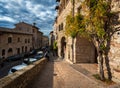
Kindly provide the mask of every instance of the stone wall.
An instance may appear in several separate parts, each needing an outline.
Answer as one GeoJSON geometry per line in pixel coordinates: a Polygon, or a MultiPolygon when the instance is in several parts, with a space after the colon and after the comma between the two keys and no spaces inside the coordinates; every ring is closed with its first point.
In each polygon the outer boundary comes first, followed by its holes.
{"type": "MultiPolygon", "coordinates": [[[[115,32],[111,39],[110,51],[109,54],[110,66],[113,78],[113,80],[120,83],[120,31],[117,31],[116,34],[115,32]]],[[[111,5],[113,14],[114,13],[116,13],[116,16],[114,18],[113,24],[114,22],[114,27],[116,28],[120,27],[120,0],[112,0],[112,4],[111,5]]],[[[118,29],[120,30],[120,28],[118,29]]]]}
{"type": "MultiPolygon", "coordinates": [[[[111,70],[113,78],[117,79],[117,81],[118,79],[120,83],[120,37],[119,32],[116,32],[112,38],[111,43],[110,49],[111,47],[109,55],[110,63],[111,70]]],[[[116,80],[115,79],[115,81],[116,81],[116,80]]]]}
{"type": "Polygon", "coordinates": [[[42,69],[46,64],[47,63],[47,59],[44,58],[40,60],[36,62],[35,62],[27,67],[21,70],[7,76],[1,79],[0,80],[0,88],[25,88],[29,82],[30,83],[35,77],[36,75],[37,77],[37,75],[42,69]]]}

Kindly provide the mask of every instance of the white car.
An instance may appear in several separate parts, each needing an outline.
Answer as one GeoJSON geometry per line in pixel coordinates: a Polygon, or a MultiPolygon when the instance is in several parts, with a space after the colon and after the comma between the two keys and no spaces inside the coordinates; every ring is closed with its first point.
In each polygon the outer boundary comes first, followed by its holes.
{"type": "Polygon", "coordinates": [[[22,64],[15,66],[14,66],[9,70],[8,74],[10,74],[22,69],[28,66],[26,65],[28,64],[23,63],[22,64]]]}
{"type": "Polygon", "coordinates": [[[35,58],[25,58],[23,61],[24,63],[28,65],[38,60],[35,58]]]}
{"type": "Polygon", "coordinates": [[[43,55],[43,51],[39,51],[38,53],[37,51],[37,55],[43,55]]]}

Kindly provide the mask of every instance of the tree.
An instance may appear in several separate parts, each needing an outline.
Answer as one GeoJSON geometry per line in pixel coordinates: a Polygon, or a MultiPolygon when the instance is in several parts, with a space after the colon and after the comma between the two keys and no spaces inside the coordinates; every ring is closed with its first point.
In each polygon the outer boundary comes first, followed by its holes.
{"type": "Polygon", "coordinates": [[[57,49],[58,51],[57,41],[54,41],[53,44],[53,55],[56,55],[57,57],[57,49]]]}
{"type": "Polygon", "coordinates": [[[84,33],[83,32],[85,28],[86,27],[82,24],[83,16],[80,14],[75,15],[74,17],[70,14],[69,14],[66,19],[66,23],[65,30],[66,28],[65,33],[67,36],[71,36],[72,38],[72,60],[74,57],[73,53],[74,55],[74,45],[73,47],[74,42],[74,38],[79,34],[83,35],[80,33],[84,33]]]}
{"type": "Polygon", "coordinates": [[[111,70],[109,65],[109,61],[108,54],[110,50],[110,44],[112,35],[118,30],[119,30],[119,28],[115,28],[114,30],[114,26],[112,22],[113,16],[116,14],[112,13],[111,12],[111,0],[85,0],[84,4],[86,4],[89,9],[87,10],[89,10],[87,15],[85,16],[84,17],[84,21],[85,19],[84,23],[86,24],[86,30],[89,35],[90,35],[92,40],[96,42],[97,42],[97,47],[96,45],[98,55],[99,63],[99,71],[101,80],[104,80],[105,79],[104,75],[103,64],[103,60],[105,60],[106,68],[107,68],[108,78],[110,80],[112,79],[111,70]]]}
{"type": "Polygon", "coordinates": [[[75,16],[73,16],[73,13],[67,16],[66,20],[66,24],[65,28],[66,30],[66,34],[70,36],[74,39],[79,33],[81,37],[82,36],[89,37],[94,43],[96,47],[98,55],[99,67],[99,72],[101,80],[103,80],[105,79],[104,75],[104,71],[103,62],[105,59],[106,69],[107,67],[108,79],[110,80],[112,79],[111,70],[109,65],[109,61],[108,54],[110,50],[110,44],[112,35],[117,31],[120,30],[120,28],[114,28],[114,26],[113,21],[112,21],[115,14],[116,13],[111,13],[111,0],[85,0],[82,4],[82,10],[83,10],[85,14],[84,16],[80,14],[80,13],[75,16]]]}

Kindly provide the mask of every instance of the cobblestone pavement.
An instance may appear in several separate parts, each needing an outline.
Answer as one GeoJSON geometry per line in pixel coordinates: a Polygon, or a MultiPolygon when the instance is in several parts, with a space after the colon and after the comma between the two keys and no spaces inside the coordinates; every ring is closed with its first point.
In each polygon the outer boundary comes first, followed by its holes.
{"type": "MultiPolygon", "coordinates": [[[[80,65],[75,66],[68,63],[66,61],[57,59],[58,60],[50,61],[48,63],[41,73],[36,77],[34,81],[31,81],[33,82],[26,87],[29,88],[113,88],[113,87],[109,87],[104,85],[105,84],[102,84],[95,80],[89,77],[91,75],[88,75],[92,72],[88,71],[85,71],[86,70],[82,68],[80,69],[75,69],[80,65]],[[83,70],[84,72],[82,73],[83,70]],[[89,76],[86,76],[87,75],[89,76]]],[[[115,88],[120,88],[118,87],[114,87],[115,88]]]]}

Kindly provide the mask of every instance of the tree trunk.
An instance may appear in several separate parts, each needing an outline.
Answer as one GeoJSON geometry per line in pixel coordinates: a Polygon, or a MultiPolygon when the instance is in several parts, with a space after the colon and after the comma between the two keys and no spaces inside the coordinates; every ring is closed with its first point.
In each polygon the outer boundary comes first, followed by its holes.
{"type": "Polygon", "coordinates": [[[103,64],[103,55],[101,51],[99,51],[98,56],[99,60],[99,64],[98,62],[99,66],[99,72],[101,80],[104,80],[105,79],[104,75],[103,64]]]}
{"type": "Polygon", "coordinates": [[[107,70],[108,78],[110,81],[112,78],[111,69],[110,68],[108,55],[106,55],[105,58],[105,62],[107,70]]]}
{"type": "Polygon", "coordinates": [[[109,59],[108,54],[110,50],[110,43],[111,39],[110,41],[111,38],[107,40],[107,43],[105,53],[105,62],[107,70],[108,78],[110,80],[112,80],[112,76],[110,67],[109,63],[109,59]]]}
{"type": "Polygon", "coordinates": [[[98,62],[99,72],[100,78],[101,80],[105,80],[104,72],[103,61],[103,51],[102,51],[100,46],[101,46],[103,42],[101,41],[103,40],[99,40],[97,41],[98,43],[98,47],[97,45],[98,49],[97,47],[98,58],[98,62]]]}

